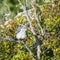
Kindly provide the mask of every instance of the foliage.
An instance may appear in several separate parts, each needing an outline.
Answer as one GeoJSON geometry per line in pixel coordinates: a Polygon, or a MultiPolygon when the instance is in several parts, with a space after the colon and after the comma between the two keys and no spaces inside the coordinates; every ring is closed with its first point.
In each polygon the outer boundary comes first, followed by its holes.
{"type": "MultiPolygon", "coordinates": [[[[35,29],[35,31],[39,39],[40,44],[41,48],[41,60],[60,60],[60,2],[59,0],[56,4],[55,2],[53,6],[50,1],[50,3],[44,3],[46,4],[42,3],[43,8],[42,12],[39,7],[37,8],[36,6],[37,11],[38,9],[37,14],[40,16],[41,15],[41,20],[38,20],[41,22],[38,22],[42,24],[41,25],[43,28],[45,32],[44,38],[44,43],[46,44],[41,43],[43,42],[42,40],[42,36],[40,35],[39,34],[37,26],[38,26],[36,20],[31,20],[32,24],[35,29]],[[40,14],[38,14],[39,12],[40,14]]],[[[29,28],[27,31],[28,35],[26,39],[25,41],[24,39],[24,41],[34,54],[34,57],[29,54],[29,53],[26,48],[25,48],[23,44],[19,43],[12,42],[6,41],[9,40],[5,38],[6,35],[9,39],[10,37],[10,40],[16,41],[17,40],[16,37],[16,33],[15,33],[18,27],[23,24],[27,22],[23,16],[18,17],[17,19],[9,20],[4,22],[4,20],[0,25],[0,30],[2,33],[0,35],[0,60],[34,60],[35,57],[36,60],[36,45],[35,47],[36,42],[34,37],[33,36],[32,32],[31,32],[29,28]]],[[[8,6],[10,6],[12,11],[14,11],[15,14],[17,12],[13,9],[16,7],[13,7],[17,4],[18,6],[18,4],[17,0],[16,1],[14,0],[13,1],[9,0],[10,1],[7,0],[4,1],[7,2],[9,5],[10,2],[12,3],[8,6]]],[[[1,7],[2,9],[5,7],[1,7]]],[[[40,3],[39,6],[41,5],[40,3]]],[[[29,27],[29,24],[28,25],[29,27]]]]}

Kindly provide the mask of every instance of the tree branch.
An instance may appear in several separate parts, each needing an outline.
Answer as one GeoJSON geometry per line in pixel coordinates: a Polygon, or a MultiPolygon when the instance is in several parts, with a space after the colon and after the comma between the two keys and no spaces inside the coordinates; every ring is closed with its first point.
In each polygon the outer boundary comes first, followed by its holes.
{"type": "MultiPolygon", "coordinates": [[[[29,22],[30,26],[30,28],[36,40],[37,48],[37,59],[39,60],[40,58],[40,53],[41,53],[39,41],[37,36],[34,30],[32,25],[31,20],[28,13],[30,13],[28,11],[24,9],[26,12],[27,21],[29,22]]],[[[27,7],[27,0],[25,0],[26,5],[27,7]]]]}
{"type": "MultiPolygon", "coordinates": [[[[16,43],[22,43],[30,54],[31,55],[33,56],[33,54],[30,49],[24,42],[25,41],[19,40],[15,40],[11,39],[7,36],[4,36],[4,37],[0,37],[2,39],[4,38],[5,40],[11,42],[16,43]]],[[[0,43],[2,41],[1,39],[0,43]]],[[[3,41],[4,41],[4,40],[3,40],[3,41]]]]}

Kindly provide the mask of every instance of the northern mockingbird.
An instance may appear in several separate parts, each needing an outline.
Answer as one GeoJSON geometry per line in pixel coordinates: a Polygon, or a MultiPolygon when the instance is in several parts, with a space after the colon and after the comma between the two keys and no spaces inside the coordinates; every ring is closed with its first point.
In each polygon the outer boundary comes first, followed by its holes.
{"type": "Polygon", "coordinates": [[[16,37],[18,40],[21,39],[25,39],[27,35],[26,34],[27,28],[24,24],[23,26],[19,27],[16,32],[16,37]]]}

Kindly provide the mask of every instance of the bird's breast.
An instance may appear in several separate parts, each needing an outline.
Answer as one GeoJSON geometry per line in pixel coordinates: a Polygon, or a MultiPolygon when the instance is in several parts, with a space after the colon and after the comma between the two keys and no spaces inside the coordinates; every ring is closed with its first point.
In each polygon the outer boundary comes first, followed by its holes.
{"type": "Polygon", "coordinates": [[[16,34],[16,38],[18,39],[22,39],[26,38],[26,32],[21,32],[23,33],[20,32],[16,34]]]}

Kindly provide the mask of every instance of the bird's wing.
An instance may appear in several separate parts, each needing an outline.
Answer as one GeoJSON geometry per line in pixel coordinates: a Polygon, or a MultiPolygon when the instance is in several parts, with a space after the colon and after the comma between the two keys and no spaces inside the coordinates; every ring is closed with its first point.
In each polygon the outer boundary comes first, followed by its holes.
{"type": "Polygon", "coordinates": [[[22,27],[18,27],[17,32],[16,30],[16,34],[20,32],[22,27]]]}

